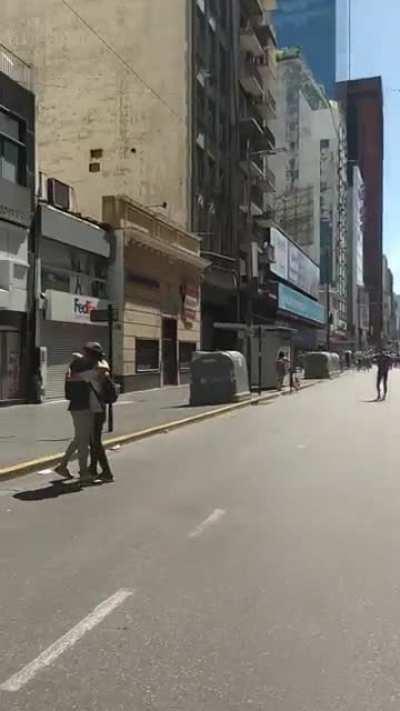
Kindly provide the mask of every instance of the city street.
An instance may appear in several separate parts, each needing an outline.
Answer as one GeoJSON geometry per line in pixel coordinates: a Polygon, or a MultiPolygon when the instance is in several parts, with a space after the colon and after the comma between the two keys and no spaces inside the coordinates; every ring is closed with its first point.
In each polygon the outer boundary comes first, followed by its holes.
{"type": "Polygon", "coordinates": [[[0,484],[0,671],[0,708],[9,711],[242,711],[384,711],[400,707],[400,446],[399,442],[400,370],[390,373],[388,401],[375,403],[375,371],[347,375],[296,394],[136,443],[111,454],[116,483],[80,490],[76,484],[52,484],[52,475],[34,474],[0,484]]]}

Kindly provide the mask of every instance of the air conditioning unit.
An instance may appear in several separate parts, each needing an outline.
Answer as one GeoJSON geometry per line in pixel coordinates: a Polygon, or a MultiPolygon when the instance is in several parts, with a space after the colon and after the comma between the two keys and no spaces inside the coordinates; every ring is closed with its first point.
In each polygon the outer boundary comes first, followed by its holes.
{"type": "Polygon", "coordinates": [[[72,188],[68,185],[60,181],[53,178],[47,180],[48,202],[55,207],[63,210],[70,211],[72,204],[72,188]]]}

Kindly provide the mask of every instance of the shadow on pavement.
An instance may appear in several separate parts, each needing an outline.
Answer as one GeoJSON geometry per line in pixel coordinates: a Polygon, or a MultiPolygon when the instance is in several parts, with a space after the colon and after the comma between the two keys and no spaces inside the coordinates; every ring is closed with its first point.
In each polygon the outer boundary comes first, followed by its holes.
{"type": "Polygon", "coordinates": [[[29,490],[17,493],[12,497],[18,500],[30,502],[56,498],[63,495],[77,493],[82,490],[82,486],[78,480],[68,484],[62,481],[52,481],[49,486],[33,490],[29,490]]]}
{"type": "Polygon", "coordinates": [[[363,400],[360,402],[366,404],[371,403],[377,403],[384,402],[384,400],[376,398],[369,400],[363,400]]]}

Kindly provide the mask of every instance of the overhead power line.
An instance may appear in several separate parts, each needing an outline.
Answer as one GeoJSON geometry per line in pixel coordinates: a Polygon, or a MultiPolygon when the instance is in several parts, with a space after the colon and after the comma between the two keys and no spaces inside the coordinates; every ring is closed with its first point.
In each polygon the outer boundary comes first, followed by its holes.
{"type": "Polygon", "coordinates": [[[146,87],[149,92],[163,104],[172,115],[180,121],[183,122],[182,116],[174,110],[162,96],[150,85],[146,81],[117,51],[109,42],[105,39],[100,34],[85,18],[81,16],[79,12],[72,7],[67,0],[61,0],[62,3],[106,48],[110,53],[118,59],[121,63],[142,85],[146,87]]]}

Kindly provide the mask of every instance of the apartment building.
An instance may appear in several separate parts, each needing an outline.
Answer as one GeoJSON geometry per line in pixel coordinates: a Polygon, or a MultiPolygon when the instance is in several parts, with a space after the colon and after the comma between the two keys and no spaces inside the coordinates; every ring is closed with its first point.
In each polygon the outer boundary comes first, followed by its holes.
{"type": "Polygon", "coordinates": [[[346,337],[347,319],[346,253],[347,225],[346,126],[338,103],[328,99],[322,88],[317,82],[298,48],[288,49],[278,52],[278,116],[276,124],[277,141],[286,149],[273,159],[277,185],[275,211],[275,221],[321,268],[320,277],[321,281],[320,300],[330,315],[333,334],[338,336],[338,343],[346,337]]]}
{"type": "Polygon", "coordinates": [[[267,163],[268,152],[275,146],[269,123],[274,114],[274,82],[276,41],[271,14],[276,0],[167,0],[110,3],[102,0],[92,4],[79,0],[72,6],[47,0],[35,0],[20,7],[10,0],[4,0],[2,7],[2,33],[12,47],[34,66],[40,109],[38,116],[38,144],[42,171],[74,187],[79,198],[77,207],[81,213],[102,220],[102,198],[106,195],[126,195],[201,237],[203,251],[211,263],[203,288],[204,345],[212,346],[212,322],[227,319],[238,320],[247,296],[241,293],[241,275],[246,290],[250,236],[263,240],[255,219],[263,217],[272,201],[273,177],[267,163]]]}
{"type": "Polygon", "coordinates": [[[30,273],[31,251],[30,234],[34,205],[35,143],[35,116],[34,97],[31,91],[31,71],[29,66],[8,49],[0,44],[0,401],[8,402],[26,398],[29,390],[29,357],[32,352],[32,336],[30,328],[30,273]]]}

